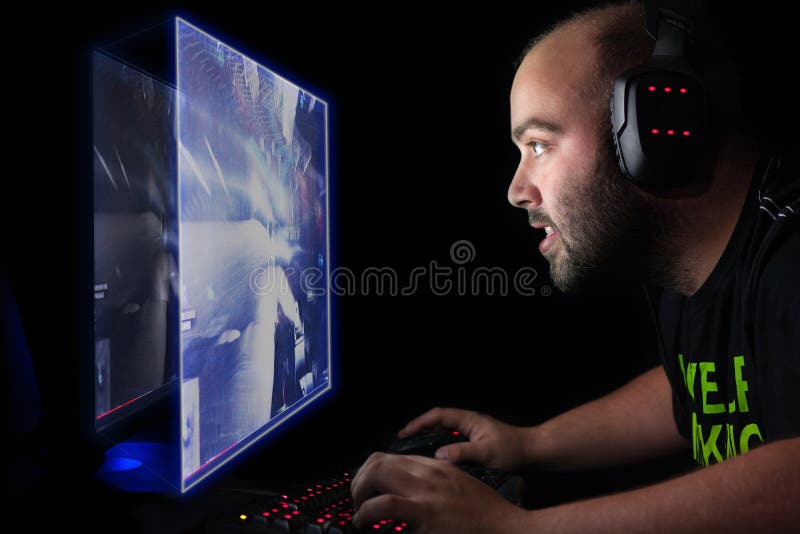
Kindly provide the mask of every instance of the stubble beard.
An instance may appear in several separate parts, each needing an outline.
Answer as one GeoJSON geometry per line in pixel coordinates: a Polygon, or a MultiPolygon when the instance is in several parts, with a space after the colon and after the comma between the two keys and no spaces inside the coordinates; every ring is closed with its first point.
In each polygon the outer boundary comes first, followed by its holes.
{"type": "Polygon", "coordinates": [[[590,175],[566,177],[563,182],[566,186],[558,201],[564,215],[559,227],[559,241],[554,246],[562,249],[549,251],[550,274],[555,286],[564,293],[587,293],[629,290],[641,283],[645,277],[648,263],[652,257],[658,211],[657,207],[640,189],[625,178],[618,166],[612,149],[611,155],[605,150],[600,152],[590,175]]]}

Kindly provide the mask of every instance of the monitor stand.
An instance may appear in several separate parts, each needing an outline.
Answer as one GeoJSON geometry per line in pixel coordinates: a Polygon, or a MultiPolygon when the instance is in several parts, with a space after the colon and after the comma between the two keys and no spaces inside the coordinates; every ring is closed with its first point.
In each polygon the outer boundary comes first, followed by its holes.
{"type": "Polygon", "coordinates": [[[137,493],[162,493],[173,494],[180,493],[180,486],[177,474],[180,458],[177,445],[152,433],[141,433],[106,449],[104,461],[96,472],[97,479],[103,483],[118,490],[137,493]]]}

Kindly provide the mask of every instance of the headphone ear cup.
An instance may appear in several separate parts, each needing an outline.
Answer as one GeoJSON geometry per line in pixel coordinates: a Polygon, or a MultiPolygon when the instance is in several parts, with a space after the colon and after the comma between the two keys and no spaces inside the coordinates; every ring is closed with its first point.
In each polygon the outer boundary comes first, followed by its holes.
{"type": "Polygon", "coordinates": [[[696,75],[679,63],[654,60],[623,73],[615,82],[610,105],[611,110],[612,138],[620,170],[633,184],[658,189],[678,188],[687,185],[696,178],[700,163],[705,136],[706,111],[704,90],[702,84],[696,75]]]}

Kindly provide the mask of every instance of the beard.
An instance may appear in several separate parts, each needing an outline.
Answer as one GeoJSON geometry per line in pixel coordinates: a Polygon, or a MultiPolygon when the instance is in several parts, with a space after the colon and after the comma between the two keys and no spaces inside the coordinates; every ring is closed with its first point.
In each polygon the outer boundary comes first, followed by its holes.
{"type": "Polygon", "coordinates": [[[550,274],[555,286],[564,293],[603,293],[635,290],[646,276],[660,217],[658,206],[640,189],[626,179],[619,168],[609,136],[599,152],[593,169],[589,175],[566,176],[564,180],[565,188],[558,199],[563,214],[562,221],[556,228],[560,232],[559,241],[549,250],[550,274]]]}

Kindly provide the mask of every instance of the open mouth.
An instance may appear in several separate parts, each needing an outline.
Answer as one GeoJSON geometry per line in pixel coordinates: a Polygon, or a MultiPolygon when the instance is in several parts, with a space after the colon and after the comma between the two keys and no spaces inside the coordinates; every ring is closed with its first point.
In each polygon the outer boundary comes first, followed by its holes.
{"type": "Polygon", "coordinates": [[[545,239],[540,242],[539,246],[539,250],[543,255],[549,250],[558,239],[560,235],[560,232],[551,228],[553,227],[545,227],[546,236],[545,239]]]}

